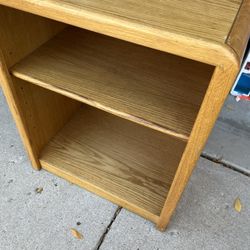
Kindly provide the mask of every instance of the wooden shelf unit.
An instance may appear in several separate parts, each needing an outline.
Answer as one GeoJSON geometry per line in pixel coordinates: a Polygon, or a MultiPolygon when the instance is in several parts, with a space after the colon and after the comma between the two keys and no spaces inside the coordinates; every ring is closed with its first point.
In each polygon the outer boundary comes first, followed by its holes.
{"type": "Polygon", "coordinates": [[[0,82],[34,168],[38,170],[43,168],[116,203],[154,222],[160,230],[164,230],[179,200],[237,73],[250,32],[250,0],[240,1],[166,1],[153,0],[147,3],[140,1],[112,1],[46,0],[42,1],[22,0],[0,0],[0,82]]]}

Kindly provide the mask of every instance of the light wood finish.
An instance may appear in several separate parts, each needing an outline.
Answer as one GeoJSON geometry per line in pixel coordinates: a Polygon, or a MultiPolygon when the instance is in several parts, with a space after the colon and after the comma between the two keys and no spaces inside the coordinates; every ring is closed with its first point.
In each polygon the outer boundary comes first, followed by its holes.
{"type": "MultiPolygon", "coordinates": [[[[67,108],[66,97],[57,97],[57,94],[45,94],[44,91],[40,91],[41,96],[35,91],[34,95],[37,94],[35,99],[27,93],[20,94],[20,88],[21,80],[19,85],[16,84],[17,80],[11,78],[7,68],[11,66],[23,58],[63,29],[66,25],[37,16],[19,11],[4,6],[0,6],[0,47],[2,51],[0,58],[1,67],[0,80],[5,95],[27,151],[31,160],[32,164],[35,169],[40,169],[40,164],[38,160],[38,155],[41,149],[50,138],[52,134],[58,131],[73,111],[76,103],[71,100],[68,103],[69,107],[67,108]],[[59,111],[59,101],[64,107],[64,112],[59,111]],[[39,115],[45,119],[44,122],[39,121],[39,115]],[[41,111],[48,104],[52,106],[41,111]],[[66,111],[70,112],[67,117],[66,111]]],[[[25,88],[25,90],[29,89],[30,95],[34,87],[25,88]]]]}
{"type": "Polygon", "coordinates": [[[160,217],[157,223],[158,228],[163,231],[166,227],[176,207],[191,174],[206,142],[216,120],[219,114],[221,109],[238,71],[238,67],[231,67],[224,71],[220,68],[216,68],[211,82],[208,89],[194,126],[190,137],[187,145],[183,154],[176,174],[173,183],[171,187],[163,209],[160,217]]]}
{"type": "Polygon", "coordinates": [[[14,76],[52,90],[69,96],[122,117],[141,124],[184,139],[188,139],[201,103],[213,72],[213,67],[190,60],[167,54],[150,49],[75,28],[69,28],[47,43],[15,66],[11,71],[14,76]]]}
{"type": "MultiPolygon", "coordinates": [[[[164,230],[179,200],[231,86],[238,72],[249,34],[249,24],[250,0],[234,0],[166,1],[154,0],[150,1],[132,0],[119,1],[81,0],[45,0],[41,1],[25,0],[0,0],[0,3],[11,7],[133,43],[138,45],[134,45],[71,28],[69,32],[80,32],[73,41],[69,38],[61,37],[66,31],[37,50],[39,46],[49,40],[62,29],[64,25],[28,14],[0,7],[0,31],[0,45],[4,55],[0,57],[0,78],[6,96],[33,164],[38,168],[40,163],[37,153],[49,141],[41,156],[42,167],[121,205],[155,222],[159,230],[164,230]],[[35,118],[29,118],[29,111],[23,112],[25,98],[31,103],[40,96],[38,86],[29,86],[25,94],[17,94],[17,82],[12,80],[9,74],[12,66],[17,63],[12,74],[51,90],[42,90],[44,98],[56,96],[55,103],[59,100],[63,109],[65,102],[70,104],[65,115],[56,116],[55,127],[44,120],[51,119],[53,112],[39,114],[30,107],[35,118]],[[76,112],[73,120],[67,122],[79,104],[48,92],[56,92],[147,126],[142,126],[93,108],[85,106],[76,112]],[[44,127],[48,126],[48,135],[42,131],[36,145],[27,124],[39,124],[31,121],[41,119],[44,127]],[[159,100],[149,97],[147,93],[159,96],[159,100]],[[162,112],[148,112],[150,104],[152,108],[162,112]],[[54,137],[52,136],[66,123],[68,124],[54,137]],[[139,44],[159,51],[142,48],[139,44]],[[185,71],[176,70],[181,65],[185,71]],[[9,53],[17,50],[14,57],[9,53]],[[83,71],[89,78],[83,77],[83,71]],[[208,84],[213,69],[212,79],[208,84]],[[22,44],[18,50],[19,40],[22,44]],[[128,53],[129,47],[133,53],[128,53]],[[113,81],[109,82],[111,74],[113,81]],[[166,132],[174,137],[160,132],[166,132]],[[35,50],[34,54],[28,55],[35,50]]],[[[41,110],[43,101],[37,101],[35,107],[41,110]]],[[[55,107],[56,112],[61,112],[59,102],[55,107]]],[[[48,106],[53,106],[54,102],[49,102],[48,106]]]]}
{"type": "Polygon", "coordinates": [[[245,50],[246,47],[250,37],[250,0],[246,0],[244,1],[243,1],[238,15],[237,16],[234,24],[226,42],[236,53],[238,56],[238,60],[241,62],[243,58],[245,50]]]}
{"type": "Polygon", "coordinates": [[[233,49],[237,58],[238,63],[231,61],[226,62],[220,67],[216,67],[211,81],[195,123],[187,145],[184,152],[174,179],[170,189],[162,212],[157,224],[158,229],[164,231],[176,207],[191,174],[202,150],[205,144],[222,107],[227,95],[230,90],[239,70],[239,64],[242,59],[248,37],[244,34],[249,34],[249,19],[250,7],[249,0],[244,0],[242,5],[231,31],[229,38],[227,42],[233,49]]]}
{"type": "Polygon", "coordinates": [[[9,68],[10,67],[26,56],[45,42],[51,38],[65,27],[65,24],[63,24],[50,20],[34,15],[6,7],[0,5],[0,47],[4,56],[5,62],[9,68]]]}
{"type": "Polygon", "coordinates": [[[173,1],[169,0],[165,1],[155,0],[146,2],[141,0],[119,1],[121,0],[109,1],[102,1],[62,0],[45,0],[41,1],[25,0],[0,0],[2,4],[39,15],[50,18],[76,26],[114,37],[143,45],[149,47],[207,63],[214,65],[220,65],[229,60],[235,60],[233,51],[224,45],[232,25],[240,6],[241,0],[232,1],[230,0],[213,0],[209,1],[205,0],[195,1],[190,0],[182,1],[173,1]]]}
{"type": "Polygon", "coordinates": [[[26,125],[29,136],[32,140],[32,146],[34,151],[35,151],[37,158],[43,148],[50,140],[65,124],[82,104],[64,96],[51,91],[47,91],[47,90],[26,82],[19,79],[13,78],[13,80],[16,92],[22,112],[23,119],[26,121],[26,125]]]}
{"type": "Polygon", "coordinates": [[[202,0],[198,1],[190,1],[192,0],[183,1],[179,0],[175,1],[167,0],[163,1],[157,0],[146,1],[138,0],[93,0],[44,0],[36,3],[32,0],[11,0],[7,1],[0,1],[11,6],[18,8],[27,9],[36,13],[41,10],[41,15],[53,15],[53,18],[57,18],[67,22],[71,21],[73,13],[75,18],[83,18],[82,22],[91,17],[83,15],[87,13],[93,13],[93,19],[96,18],[94,14],[98,15],[103,18],[114,18],[118,25],[124,21],[130,22],[130,26],[136,23],[158,28],[160,30],[169,30],[175,33],[180,33],[186,36],[200,37],[204,39],[209,39],[220,42],[224,42],[231,27],[233,21],[236,16],[241,0],[223,0],[217,1],[213,0],[209,1],[202,0]],[[60,19],[59,13],[63,13],[60,19]]]}
{"type": "Polygon", "coordinates": [[[5,95],[8,105],[15,121],[19,132],[20,134],[33,167],[38,170],[40,169],[40,164],[32,146],[32,143],[29,136],[20,105],[11,76],[9,74],[5,60],[1,50],[0,51],[0,78],[1,86],[5,95]]]}
{"type": "Polygon", "coordinates": [[[76,114],[73,118],[56,137],[55,136],[41,154],[41,164],[45,169],[50,166],[57,166],[58,173],[62,172],[68,175],[69,180],[73,182],[77,178],[81,185],[92,191],[93,186],[95,192],[106,195],[116,202],[132,210],[141,211],[145,211],[150,219],[155,221],[154,217],[159,216],[179,162],[179,159],[183,152],[186,143],[175,139],[156,131],[146,128],[140,126],[107,113],[88,106],[83,106],[76,114]],[[171,148],[175,148],[174,152],[171,148]]]}
{"type": "Polygon", "coordinates": [[[9,106],[17,125],[17,127],[21,136],[30,159],[33,167],[38,171],[40,168],[40,162],[38,161],[38,157],[45,144],[63,127],[65,123],[79,107],[80,103],[68,98],[49,91],[47,91],[37,86],[35,86],[18,79],[11,78],[7,71],[7,68],[2,58],[0,65],[0,81],[9,106]]]}

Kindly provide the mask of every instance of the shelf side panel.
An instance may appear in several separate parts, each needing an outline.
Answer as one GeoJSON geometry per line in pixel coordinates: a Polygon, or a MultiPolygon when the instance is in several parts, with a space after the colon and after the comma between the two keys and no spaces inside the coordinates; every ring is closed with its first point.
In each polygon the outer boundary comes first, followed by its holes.
{"type": "Polygon", "coordinates": [[[214,72],[213,77],[210,84],[202,104],[189,140],[183,154],[174,179],[169,191],[166,201],[159,220],[156,226],[161,230],[165,230],[168,223],[188,182],[188,181],[204,147],[209,135],[210,134],[218,116],[225,100],[231,88],[239,69],[238,65],[232,64],[228,68],[224,69],[221,67],[217,67],[214,72]]]}
{"type": "Polygon", "coordinates": [[[10,75],[8,69],[18,61],[26,56],[63,29],[66,25],[53,21],[28,13],[9,8],[1,5],[0,8],[0,55],[0,83],[15,121],[18,129],[34,168],[39,170],[40,164],[38,160],[38,156],[39,152],[36,141],[36,133],[30,134],[29,127],[31,127],[35,124],[30,125],[29,117],[25,116],[25,112],[27,112],[27,105],[22,105],[26,102],[30,104],[29,110],[31,110],[32,104],[28,96],[27,95],[25,101],[17,92],[15,81],[10,75]]]}
{"type": "Polygon", "coordinates": [[[81,103],[54,92],[48,90],[13,77],[13,82],[20,107],[26,127],[28,134],[32,141],[32,145],[38,157],[41,152],[43,148],[50,140],[67,122],[76,111],[80,107],[81,103]]]}
{"type": "Polygon", "coordinates": [[[63,30],[67,25],[48,19],[25,12],[17,10],[0,5],[0,47],[4,56],[8,68],[12,66],[47,41],[53,37],[59,32],[63,30]]]}
{"type": "Polygon", "coordinates": [[[231,30],[226,42],[236,53],[239,59],[239,62],[242,62],[247,44],[250,38],[250,0],[242,0],[242,4],[235,21],[232,26],[231,30]]]}

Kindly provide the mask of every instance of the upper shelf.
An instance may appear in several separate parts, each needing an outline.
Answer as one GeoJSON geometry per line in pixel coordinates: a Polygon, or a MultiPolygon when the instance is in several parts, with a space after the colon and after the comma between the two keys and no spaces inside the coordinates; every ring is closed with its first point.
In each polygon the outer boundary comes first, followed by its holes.
{"type": "MultiPolygon", "coordinates": [[[[229,36],[241,4],[243,0],[209,0],[211,1],[203,0],[196,1],[190,0],[163,0],[153,0],[149,1],[135,0],[48,0],[38,1],[30,0],[0,0],[0,4],[2,4],[36,14],[100,33],[168,52],[209,63],[213,61],[215,65],[218,60],[211,51],[218,54],[223,53],[219,48],[208,45],[225,44],[229,36]],[[207,55],[201,55],[201,48],[207,51],[207,55]]],[[[248,3],[248,0],[243,1],[248,3]]]]}
{"type": "Polygon", "coordinates": [[[73,27],[69,27],[14,66],[11,71],[14,76],[52,90],[135,122],[183,139],[188,139],[206,90],[211,78],[214,68],[208,65],[123,41],[73,27]]]}

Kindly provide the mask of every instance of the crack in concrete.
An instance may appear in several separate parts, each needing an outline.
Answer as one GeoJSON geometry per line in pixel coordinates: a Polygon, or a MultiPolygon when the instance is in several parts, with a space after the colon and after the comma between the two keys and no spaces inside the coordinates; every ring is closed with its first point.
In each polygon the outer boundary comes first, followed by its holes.
{"type": "Polygon", "coordinates": [[[215,158],[205,153],[202,153],[201,156],[203,158],[213,162],[217,164],[219,164],[234,171],[244,175],[250,177],[250,174],[242,169],[240,169],[234,166],[227,163],[223,162],[221,158],[215,158]]]}
{"type": "MultiPolygon", "coordinates": [[[[227,168],[244,175],[250,177],[250,174],[244,171],[245,170],[238,169],[238,168],[226,163],[222,161],[222,158],[215,158],[203,152],[201,155],[201,157],[208,160],[227,168]]],[[[100,238],[94,250],[100,250],[100,248],[112,226],[112,225],[116,219],[116,218],[119,214],[122,209],[122,207],[118,207],[115,212],[108,226],[107,226],[105,231],[100,238]]]]}
{"type": "Polygon", "coordinates": [[[116,218],[119,214],[122,209],[122,207],[118,207],[115,212],[108,226],[107,226],[105,231],[100,238],[98,242],[96,248],[95,246],[94,250],[99,250],[101,246],[105,239],[105,238],[112,226],[112,225],[116,218]]]}

